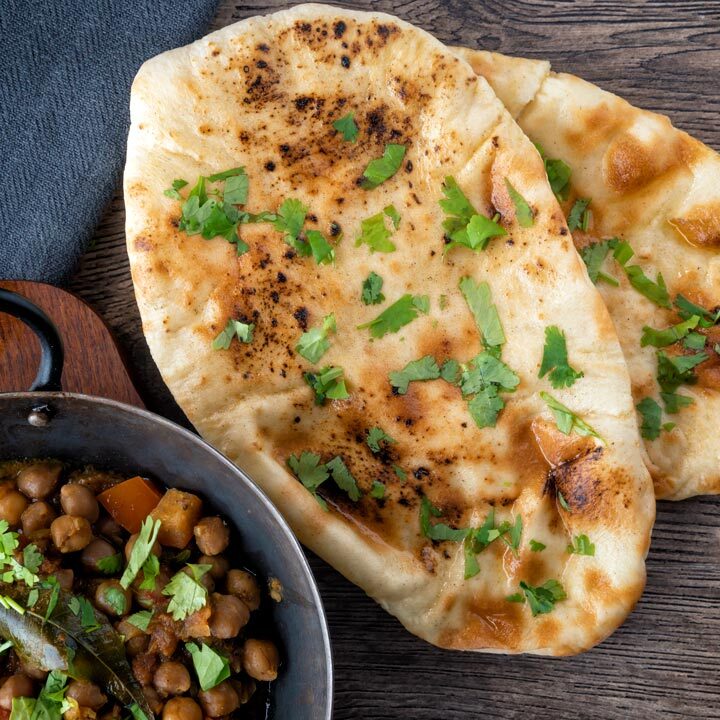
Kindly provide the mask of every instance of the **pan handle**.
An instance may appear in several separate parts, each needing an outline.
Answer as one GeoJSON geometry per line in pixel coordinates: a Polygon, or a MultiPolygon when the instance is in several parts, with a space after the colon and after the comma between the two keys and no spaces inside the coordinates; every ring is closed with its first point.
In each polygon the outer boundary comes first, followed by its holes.
{"type": "Polygon", "coordinates": [[[30,388],[31,391],[61,391],[61,381],[64,359],[63,346],[62,341],[55,326],[45,313],[37,306],[19,294],[0,288],[0,313],[6,313],[19,319],[32,329],[38,338],[41,348],[41,357],[37,375],[30,388]]]}

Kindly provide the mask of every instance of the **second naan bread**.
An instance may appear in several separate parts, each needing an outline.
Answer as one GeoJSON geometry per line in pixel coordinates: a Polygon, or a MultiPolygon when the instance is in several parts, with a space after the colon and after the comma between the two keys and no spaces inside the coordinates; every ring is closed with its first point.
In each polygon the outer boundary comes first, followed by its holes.
{"type": "Polygon", "coordinates": [[[601,278],[598,284],[616,327],[629,369],[657,497],[677,500],[700,494],[720,494],[720,292],[720,155],[672,125],[666,117],[636,108],[622,99],[572,75],[551,72],[548,62],[510,57],[494,53],[455,48],[490,84],[531,140],[539,144],[548,158],[561,159],[573,170],[564,208],[568,215],[578,198],[590,198],[588,227],[572,230],[576,245],[592,265],[593,252],[603,252],[597,241],[617,237],[627,242],[636,255],[625,266],[637,265],[655,285],[660,272],[668,292],[649,287],[654,303],[631,284],[631,277],[615,259],[611,247],[601,269],[620,284],[616,287],[601,278]],[[665,329],[678,325],[677,332],[666,337],[644,332],[644,328],[665,329]],[[684,297],[699,308],[693,308],[682,301],[684,297]]]}

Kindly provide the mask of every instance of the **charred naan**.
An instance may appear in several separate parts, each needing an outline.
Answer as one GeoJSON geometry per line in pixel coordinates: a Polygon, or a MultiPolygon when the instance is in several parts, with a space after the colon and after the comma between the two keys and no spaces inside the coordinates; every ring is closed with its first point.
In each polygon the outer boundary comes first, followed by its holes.
{"type": "Polygon", "coordinates": [[[681,499],[711,492],[720,493],[720,155],[672,125],[667,118],[629,105],[626,101],[572,75],[551,73],[549,62],[503,56],[493,53],[457,49],[491,85],[531,140],[539,144],[549,160],[551,175],[561,159],[572,171],[563,207],[569,215],[579,199],[590,199],[588,218],[572,231],[577,245],[610,310],[631,375],[649,465],[658,498],[681,499]],[[624,262],[628,271],[634,265],[641,269],[627,272],[614,255],[628,251],[625,245],[613,247],[600,241],[618,237],[634,251],[634,258],[624,262]],[[661,273],[664,290],[656,274],[661,273]],[[667,332],[655,333],[645,327],[667,332]]]}
{"type": "Polygon", "coordinates": [[[603,639],[626,618],[641,593],[654,508],[652,484],[643,463],[625,363],[607,310],[584,270],[537,153],[486,84],[470,67],[427,34],[393,17],[311,5],[241,22],[145,63],[133,84],[125,186],[128,254],[148,344],[167,384],[201,434],[251,474],[284,513],[303,542],[364,589],[413,633],[446,648],[553,654],[578,653],[603,639]]]}

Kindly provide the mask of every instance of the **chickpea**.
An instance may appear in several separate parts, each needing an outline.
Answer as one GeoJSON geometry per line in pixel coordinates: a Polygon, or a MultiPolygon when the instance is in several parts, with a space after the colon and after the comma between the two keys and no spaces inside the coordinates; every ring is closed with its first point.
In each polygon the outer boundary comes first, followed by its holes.
{"type": "MultiPolygon", "coordinates": [[[[139,533],[135,533],[130,536],[125,546],[124,551],[126,560],[129,561],[130,555],[131,557],[132,550],[139,535],[139,533]]],[[[160,543],[156,540],[152,547],[151,551],[155,556],[160,557],[161,555],[161,547],[160,543]]]]}
{"type": "Polygon", "coordinates": [[[265,640],[249,639],[244,642],[242,659],[243,663],[243,668],[248,675],[256,680],[265,681],[271,681],[277,678],[279,659],[278,650],[272,642],[265,640]]]}
{"type": "Polygon", "coordinates": [[[67,515],[61,515],[53,521],[50,528],[53,541],[56,546],[61,553],[66,553],[79,551],[85,548],[92,540],[92,532],[90,524],[86,518],[67,515]]]}
{"type": "Polygon", "coordinates": [[[66,696],[75,700],[81,706],[90,708],[93,710],[97,710],[107,702],[107,697],[97,685],[87,680],[74,680],[69,684],[66,692],[66,696]]]}
{"type": "Polygon", "coordinates": [[[10,527],[16,527],[20,524],[22,515],[28,506],[28,501],[27,497],[17,490],[9,490],[0,496],[0,520],[6,520],[10,527]]]}
{"type": "Polygon", "coordinates": [[[239,599],[231,595],[223,595],[215,593],[213,597],[213,609],[209,624],[212,636],[221,639],[228,639],[236,637],[249,620],[250,612],[247,606],[239,599]]]}
{"type": "Polygon", "coordinates": [[[75,483],[63,485],[60,490],[60,502],[63,510],[66,514],[84,518],[93,524],[99,518],[99,505],[92,491],[86,486],[75,483]]]}
{"type": "Polygon", "coordinates": [[[139,637],[146,637],[146,633],[127,619],[123,618],[116,625],[116,631],[124,637],[125,641],[139,637]]]}
{"type": "Polygon", "coordinates": [[[103,536],[115,544],[119,546],[123,544],[123,535],[121,526],[117,523],[109,516],[106,515],[101,517],[96,524],[97,532],[99,535],[103,536]]]}
{"type": "Polygon", "coordinates": [[[121,616],[127,612],[131,606],[132,596],[131,591],[122,587],[119,581],[114,579],[105,581],[99,584],[95,592],[95,603],[96,607],[106,614],[112,616],[121,616]]]}
{"type": "Polygon", "coordinates": [[[74,571],[69,568],[63,568],[55,571],[54,574],[62,590],[68,591],[72,590],[74,579],[74,571]]]}
{"type": "Polygon", "coordinates": [[[21,516],[22,530],[25,535],[30,535],[40,530],[48,529],[55,518],[56,514],[50,505],[43,501],[37,501],[25,509],[21,516]]]}
{"type": "Polygon", "coordinates": [[[96,716],[95,711],[88,707],[77,705],[70,708],[63,713],[63,720],[95,720],[96,716]]]}
{"type": "Polygon", "coordinates": [[[81,556],[81,560],[84,566],[90,570],[100,572],[98,565],[101,560],[113,557],[116,553],[115,549],[110,543],[103,539],[95,539],[83,549],[81,556]]]}
{"type": "Polygon", "coordinates": [[[240,703],[238,694],[231,683],[226,680],[209,690],[200,692],[198,696],[204,712],[208,717],[219,717],[230,714],[238,708],[240,703]]]}
{"type": "Polygon", "coordinates": [[[125,648],[128,657],[132,658],[144,653],[148,650],[150,640],[149,636],[142,636],[134,637],[126,641],[125,648]]]}
{"type": "Polygon", "coordinates": [[[143,688],[143,693],[148,704],[154,715],[159,715],[163,708],[163,702],[156,690],[151,686],[147,686],[143,688]]]}
{"type": "Polygon", "coordinates": [[[216,555],[212,556],[208,555],[201,555],[198,561],[198,564],[205,564],[212,565],[208,573],[210,575],[216,580],[220,579],[226,575],[230,566],[228,561],[223,555],[216,555]]]}
{"type": "Polygon", "coordinates": [[[19,490],[29,497],[35,499],[43,499],[52,493],[58,481],[62,468],[59,463],[51,462],[40,462],[32,464],[20,471],[17,477],[17,483],[19,490]]]}
{"type": "Polygon", "coordinates": [[[212,556],[223,552],[228,546],[230,538],[229,530],[220,517],[204,517],[195,526],[193,530],[197,546],[203,554],[212,556]]]}
{"type": "Polygon", "coordinates": [[[168,661],[161,664],[154,674],[153,683],[162,698],[170,695],[179,695],[188,691],[191,684],[190,674],[185,666],[178,662],[168,661]]]}
{"type": "Polygon", "coordinates": [[[162,714],[162,720],[202,720],[203,713],[199,705],[192,699],[188,697],[177,697],[171,699],[165,704],[162,714]]]}
{"type": "Polygon", "coordinates": [[[49,671],[44,670],[39,667],[34,665],[29,661],[21,661],[21,672],[28,676],[33,680],[45,681],[49,671]]]}
{"type": "Polygon", "coordinates": [[[234,569],[227,572],[227,589],[228,593],[237,597],[244,602],[250,611],[258,610],[260,603],[260,589],[254,576],[246,571],[234,569]]]}
{"type": "Polygon", "coordinates": [[[0,688],[0,708],[10,712],[12,705],[12,700],[17,697],[34,697],[34,685],[31,679],[26,675],[21,673],[17,673],[7,678],[0,688]]]}

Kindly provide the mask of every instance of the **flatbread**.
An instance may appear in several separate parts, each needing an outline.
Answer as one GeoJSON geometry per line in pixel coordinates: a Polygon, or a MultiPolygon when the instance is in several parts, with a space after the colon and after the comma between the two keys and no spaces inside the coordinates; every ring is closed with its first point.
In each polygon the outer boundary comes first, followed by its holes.
{"type": "MultiPolygon", "coordinates": [[[[551,72],[549,63],[457,48],[479,74],[487,80],[526,133],[552,157],[562,158],[572,169],[572,192],[565,206],[566,213],[576,197],[592,198],[592,223],[586,232],[572,233],[579,249],[601,238],[617,236],[629,242],[644,273],[653,279],[661,272],[672,299],[679,293],[715,314],[720,304],[720,155],[672,125],[666,117],[634,107],[622,99],[572,75],[551,72]]],[[[720,445],[717,435],[720,424],[720,325],[704,331],[708,339],[703,351],[709,359],[696,367],[697,383],[680,387],[679,393],[693,399],[693,404],[662,418],[675,424],[673,429],[646,440],[647,462],[655,483],[656,497],[677,500],[700,494],[720,494],[720,445]]],[[[656,347],[640,345],[644,325],[663,329],[682,321],[676,311],[658,307],[638,293],[612,260],[605,265],[620,282],[619,288],[600,281],[598,286],[613,318],[629,368],[637,404],[650,396],[663,406],[656,377],[658,364],[656,347]]],[[[692,355],[679,342],[664,351],[692,355]]]]}
{"type": "Polygon", "coordinates": [[[142,67],[133,85],[125,185],[128,254],[147,341],[168,386],[199,432],[249,473],[279,507],[302,540],[423,639],[447,648],[551,654],[576,653],[600,641],[623,621],[642,592],[654,506],[651,482],[642,460],[626,368],[611,321],[574,248],[536,152],[482,79],[431,36],[391,16],[308,5],[231,25],[187,47],[157,56],[142,67]],[[250,251],[238,257],[235,246],[219,237],[207,241],[179,230],[181,203],[162,194],[176,177],[188,181],[242,164],[249,174],[248,212],[274,211],[289,197],[310,207],[305,227],[331,238],[336,259],[329,265],[296,254],[271,223],[246,224],[239,230],[250,251]],[[405,394],[394,393],[388,375],[425,356],[468,362],[482,350],[479,330],[458,286],[465,276],[488,285],[507,339],[498,352],[520,381],[515,393],[500,393],[506,404],[493,428],[476,426],[458,387],[443,379],[410,383],[405,394]],[[508,235],[491,240],[485,252],[458,246],[446,253],[440,200],[445,176],[453,176],[478,211],[491,218],[497,209],[508,235]],[[494,506],[496,523],[523,523],[520,543],[507,532],[476,555],[479,572],[466,581],[463,542],[431,540],[420,529],[424,496],[443,514],[427,521],[456,529],[480,527],[494,506]],[[570,388],[557,390],[538,378],[546,326],[555,324],[566,333],[570,359],[585,376],[570,388]],[[339,457],[356,480],[363,497],[353,502],[340,469],[317,490],[327,512],[287,467],[304,452],[317,454],[323,465],[339,457]],[[429,309],[397,331],[374,340],[364,325],[405,294],[429,297],[429,309]],[[354,245],[363,221],[392,204],[401,217],[391,253],[354,245]],[[303,375],[325,366],[342,367],[350,397],[317,404],[303,375]],[[382,156],[388,143],[405,145],[408,151],[397,173],[371,191],[358,185],[369,162],[382,156]],[[603,439],[560,434],[538,390],[548,391],[593,427],[603,439]],[[333,312],[337,331],[326,330],[330,348],[315,365],[294,350],[302,333],[318,327],[333,312]],[[519,587],[521,581],[532,587],[559,581],[568,597],[535,617],[519,587]],[[211,346],[230,318],[255,326],[252,342],[233,340],[226,351],[211,346]],[[361,287],[371,270],[383,278],[384,303],[361,303],[361,287]],[[534,225],[520,228],[506,178],[534,209],[534,225]],[[353,110],[360,134],[347,142],[331,123],[353,110]],[[595,548],[594,556],[568,553],[567,546],[584,535],[595,548]],[[367,435],[376,426],[389,435],[373,453],[367,435]]]}

